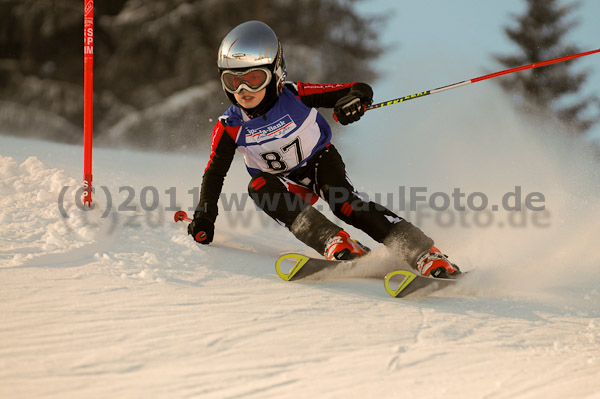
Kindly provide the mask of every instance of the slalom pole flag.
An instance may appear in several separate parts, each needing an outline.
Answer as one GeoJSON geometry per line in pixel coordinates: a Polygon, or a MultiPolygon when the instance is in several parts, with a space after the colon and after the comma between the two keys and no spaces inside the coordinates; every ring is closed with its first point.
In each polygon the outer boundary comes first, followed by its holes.
{"type": "MultiPolygon", "coordinates": [[[[434,89],[421,92],[380,103],[373,104],[365,108],[366,111],[391,105],[422,97],[474,83],[504,75],[520,71],[549,65],[600,52],[600,49],[584,52],[557,58],[508,69],[474,78],[434,89]]],[[[333,117],[337,120],[336,116],[333,117]]]]}
{"type": "Polygon", "coordinates": [[[83,190],[82,201],[84,206],[91,207],[92,201],[92,156],[93,122],[93,19],[94,9],[93,0],[84,0],[84,163],[83,190]]]}

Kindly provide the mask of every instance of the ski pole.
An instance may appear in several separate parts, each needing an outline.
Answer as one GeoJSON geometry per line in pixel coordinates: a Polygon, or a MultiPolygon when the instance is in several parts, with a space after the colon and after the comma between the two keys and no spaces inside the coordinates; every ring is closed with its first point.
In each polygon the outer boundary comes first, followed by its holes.
{"type": "MultiPolygon", "coordinates": [[[[187,213],[185,211],[181,210],[175,213],[174,218],[175,222],[183,221],[192,222],[192,219],[188,217],[187,213]]],[[[200,242],[205,240],[207,236],[206,232],[205,231],[201,231],[196,234],[195,239],[196,241],[200,242]]]]}
{"type": "MultiPolygon", "coordinates": [[[[418,98],[463,86],[504,75],[520,71],[549,65],[600,52],[600,48],[595,50],[589,51],[552,59],[512,68],[478,77],[452,84],[406,96],[380,103],[375,104],[365,107],[365,111],[383,107],[399,103],[418,98]]],[[[337,122],[337,118],[334,114],[334,118],[337,122]]]]}

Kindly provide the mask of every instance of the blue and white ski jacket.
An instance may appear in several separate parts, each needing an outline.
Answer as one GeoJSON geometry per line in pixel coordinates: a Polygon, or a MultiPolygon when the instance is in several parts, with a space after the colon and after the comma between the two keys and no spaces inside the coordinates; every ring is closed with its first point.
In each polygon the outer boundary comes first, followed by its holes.
{"type": "Polygon", "coordinates": [[[237,105],[231,105],[219,119],[212,132],[211,153],[203,178],[198,208],[203,216],[214,221],[218,213],[217,204],[222,188],[224,179],[230,167],[236,150],[243,154],[247,170],[252,176],[262,171],[286,176],[308,163],[314,155],[329,145],[332,135],[330,126],[322,115],[317,111],[317,107],[333,108],[338,99],[348,94],[352,88],[360,89],[365,85],[372,94],[370,87],[362,83],[328,84],[295,83],[287,82],[274,105],[263,115],[251,118],[237,105]]]}

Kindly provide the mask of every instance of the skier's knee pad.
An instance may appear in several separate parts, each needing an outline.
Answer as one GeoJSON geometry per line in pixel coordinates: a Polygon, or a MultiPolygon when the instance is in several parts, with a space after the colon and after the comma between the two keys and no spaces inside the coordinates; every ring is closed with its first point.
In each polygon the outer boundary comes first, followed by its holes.
{"type": "Polygon", "coordinates": [[[287,191],[285,187],[281,181],[278,177],[272,174],[265,172],[260,172],[252,177],[250,181],[248,186],[248,190],[249,194],[258,193],[266,193],[283,192],[287,191]]]}

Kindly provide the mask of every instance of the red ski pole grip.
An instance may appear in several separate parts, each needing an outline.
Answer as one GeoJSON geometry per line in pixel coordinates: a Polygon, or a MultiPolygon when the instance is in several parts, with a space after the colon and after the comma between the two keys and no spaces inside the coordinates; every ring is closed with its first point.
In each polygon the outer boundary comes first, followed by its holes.
{"type": "Polygon", "coordinates": [[[195,236],[195,240],[198,242],[202,242],[207,239],[208,236],[206,232],[204,231],[199,231],[195,236]]]}

